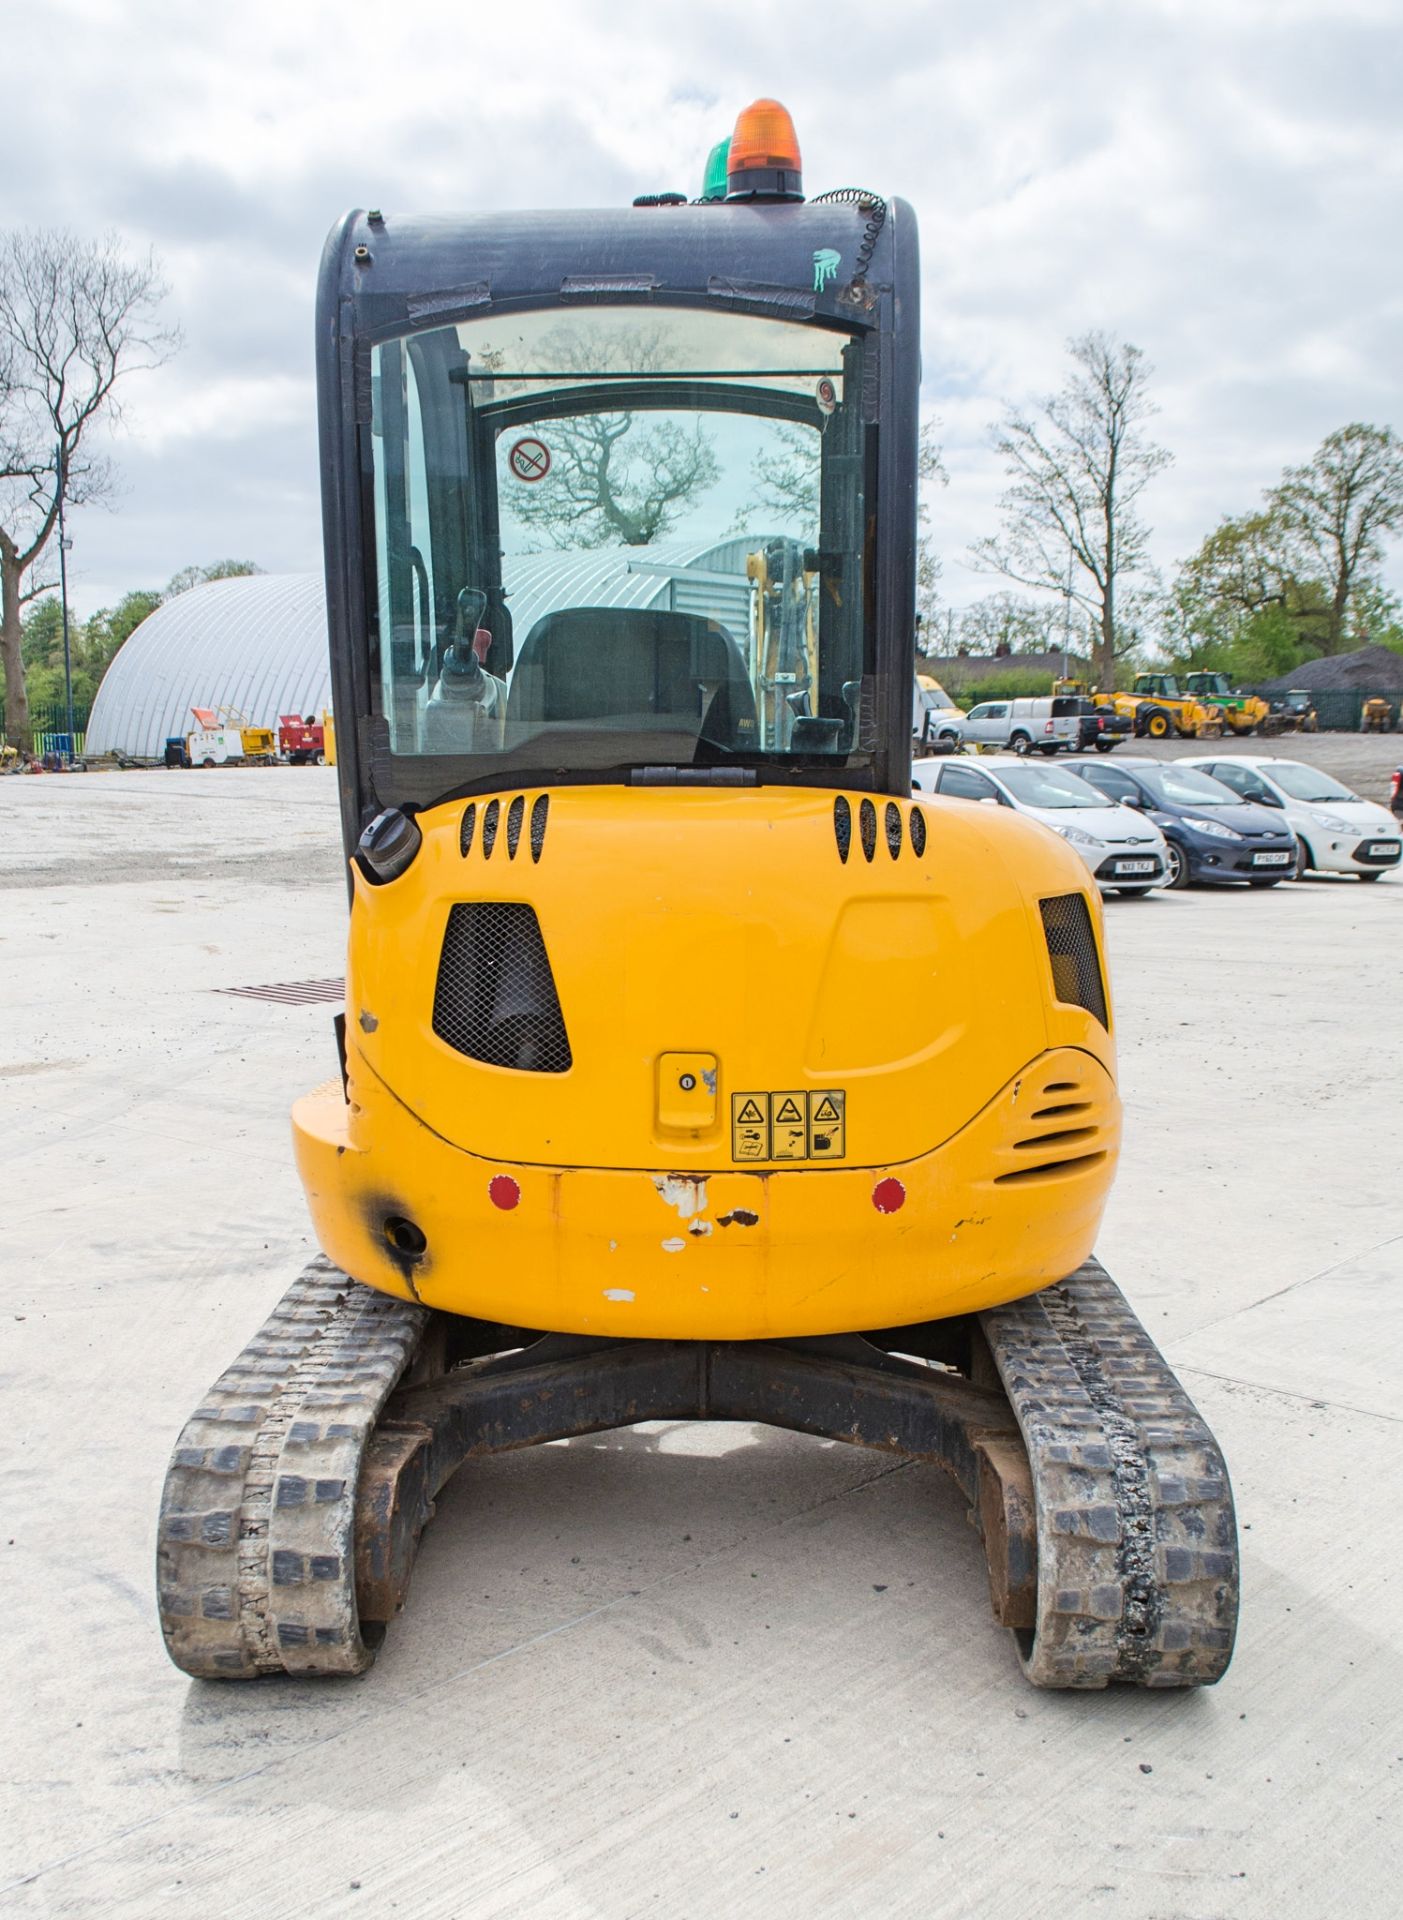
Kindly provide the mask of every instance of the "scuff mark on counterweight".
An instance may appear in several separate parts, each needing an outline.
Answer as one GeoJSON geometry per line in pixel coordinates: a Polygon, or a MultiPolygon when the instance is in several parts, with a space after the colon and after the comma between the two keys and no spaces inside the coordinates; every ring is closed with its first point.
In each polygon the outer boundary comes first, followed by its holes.
{"type": "Polygon", "coordinates": [[[703,1177],[675,1174],[654,1175],[655,1188],[665,1203],[676,1209],[680,1218],[686,1222],[705,1212],[707,1204],[707,1179],[703,1177]]]}

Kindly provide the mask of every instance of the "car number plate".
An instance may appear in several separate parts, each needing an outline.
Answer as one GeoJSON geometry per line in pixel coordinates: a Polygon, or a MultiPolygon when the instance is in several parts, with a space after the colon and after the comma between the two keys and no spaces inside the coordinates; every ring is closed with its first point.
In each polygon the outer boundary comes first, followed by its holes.
{"type": "Polygon", "coordinates": [[[1253,857],[1253,866],[1285,865],[1291,862],[1292,856],[1289,852],[1281,851],[1279,852],[1258,852],[1253,857]]]}
{"type": "Polygon", "coordinates": [[[1398,843],[1390,841],[1369,843],[1365,850],[1366,857],[1390,859],[1398,857],[1398,843]]]}
{"type": "Polygon", "coordinates": [[[1132,874],[1153,873],[1156,869],[1157,863],[1150,859],[1121,859],[1116,862],[1116,874],[1132,874]]]}

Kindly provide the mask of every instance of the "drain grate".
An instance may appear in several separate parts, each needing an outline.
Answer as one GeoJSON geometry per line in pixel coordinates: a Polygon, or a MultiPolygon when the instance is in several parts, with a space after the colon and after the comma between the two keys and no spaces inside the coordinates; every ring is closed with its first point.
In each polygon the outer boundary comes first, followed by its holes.
{"type": "Polygon", "coordinates": [[[263,985],[213,989],[217,993],[288,1005],[308,1005],[342,1000],[344,996],[344,978],[338,978],[263,985]]]}

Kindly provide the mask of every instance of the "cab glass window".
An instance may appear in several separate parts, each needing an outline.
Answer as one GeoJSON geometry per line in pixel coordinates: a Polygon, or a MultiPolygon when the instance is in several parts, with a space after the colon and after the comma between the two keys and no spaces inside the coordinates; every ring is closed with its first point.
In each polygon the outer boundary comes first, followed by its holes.
{"type": "Polygon", "coordinates": [[[868,620],[869,441],[858,403],[862,346],[847,335],[796,323],[716,312],[603,306],[492,316],[390,340],[373,348],[366,480],[374,531],[379,696],[393,756],[444,761],[444,788],[519,770],[610,769],[640,764],[856,766],[868,759],[857,726],[873,665],[868,620]]]}

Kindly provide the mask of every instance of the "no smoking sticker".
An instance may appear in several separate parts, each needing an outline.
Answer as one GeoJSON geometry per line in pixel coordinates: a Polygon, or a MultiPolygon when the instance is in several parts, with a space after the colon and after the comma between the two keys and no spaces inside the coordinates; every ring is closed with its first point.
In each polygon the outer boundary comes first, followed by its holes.
{"type": "Polygon", "coordinates": [[[511,447],[508,457],[508,464],[514,476],[523,482],[535,483],[544,479],[550,470],[551,458],[549,449],[539,438],[528,436],[520,439],[511,447]]]}

